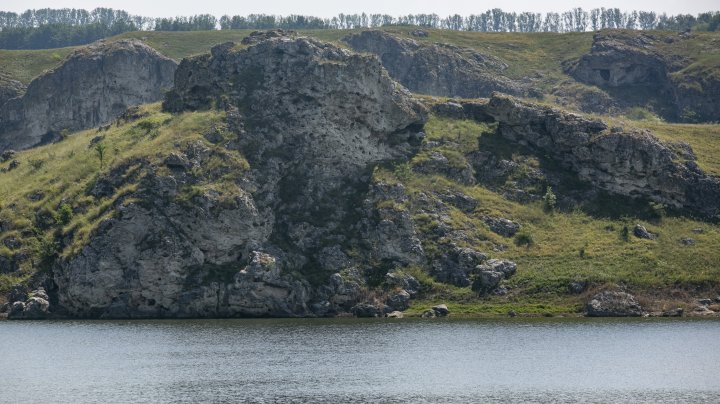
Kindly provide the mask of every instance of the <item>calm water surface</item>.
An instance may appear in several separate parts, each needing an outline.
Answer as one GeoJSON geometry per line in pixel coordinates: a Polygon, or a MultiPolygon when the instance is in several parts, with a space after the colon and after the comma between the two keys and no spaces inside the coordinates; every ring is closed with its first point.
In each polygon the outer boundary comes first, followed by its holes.
{"type": "Polygon", "coordinates": [[[633,320],[544,319],[472,320],[371,320],[343,319],[303,320],[103,321],[0,322],[0,403],[212,402],[406,402],[411,403],[434,402],[596,402],[707,403],[720,402],[720,321],[639,319],[633,320]]]}

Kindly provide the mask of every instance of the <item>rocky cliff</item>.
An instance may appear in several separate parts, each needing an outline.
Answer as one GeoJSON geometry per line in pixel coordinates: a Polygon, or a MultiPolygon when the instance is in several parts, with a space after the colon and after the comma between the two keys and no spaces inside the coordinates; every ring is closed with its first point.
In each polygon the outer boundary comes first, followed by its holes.
{"type": "Polygon", "coordinates": [[[55,140],[63,130],[75,131],[107,123],[121,114],[130,106],[159,100],[165,90],[171,88],[176,63],[140,42],[132,39],[108,43],[102,42],[74,51],[57,69],[49,71],[32,81],[22,97],[12,99],[0,108],[0,151],[8,149],[22,149],[55,140]]]}
{"type": "MultiPolygon", "coordinates": [[[[326,316],[342,313],[373,317],[410,307],[412,297],[471,305],[471,312],[513,313],[517,310],[544,313],[549,300],[570,302],[553,312],[567,312],[609,284],[640,285],[649,290],[688,278],[681,286],[716,285],[717,231],[711,220],[720,205],[719,181],[698,168],[692,149],[685,143],[661,142],[647,132],[608,127],[605,123],[497,92],[487,99],[442,101],[426,96],[434,114],[388,74],[376,55],[361,54],[287,31],[251,33],[240,45],[226,43],[213,47],[208,54],[185,59],[175,71],[174,86],[162,102],[129,109],[110,125],[77,134],[47,148],[3,153],[0,163],[0,290],[9,294],[0,311],[20,320],[58,316],[99,318],[326,316]],[[655,209],[648,199],[691,213],[681,221],[636,213],[633,208],[655,209]],[[551,186],[557,193],[555,209],[537,203],[551,186]],[[590,206],[611,196],[612,217],[590,206]],[[98,143],[106,146],[105,165],[96,153],[98,143]],[[628,273],[653,273],[653,277],[627,278],[628,273]]],[[[588,313],[602,311],[612,299],[601,299],[588,313]]],[[[440,304],[425,313],[429,316],[448,314],[440,304]]],[[[714,167],[703,150],[699,161],[711,171],[714,167]]],[[[416,302],[411,310],[422,313],[416,302]]]]}
{"type": "Polygon", "coordinates": [[[104,222],[81,253],[56,267],[58,304],[72,316],[114,317],[308,316],[346,310],[359,298],[359,287],[352,280],[352,261],[346,251],[360,236],[363,195],[369,187],[371,168],[382,161],[407,157],[418,144],[417,133],[426,119],[426,110],[403,88],[394,82],[374,57],[363,56],[307,38],[264,37],[245,50],[234,50],[231,43],[215,47],[211,54],[184,60],[176,71],[175,88],[164,101],[168,110],[179,111],[218,107],[226,109],[228,117],[225,129],[236,136],[225,153],[212,152],[200,143],[164,160],[169,174],[148,173],[135,195],[141,202],[122,207],[113,218],[104,222]],[[185,200],[186,190],[202,181],[195,172],[214,156],[227,160],[237,149],[251,164],[245,173],[238,166],[229,174],[238,180],[227,183],[223,194],[207,191],[185,200]],[[350,270],[346,277],[333,273],[350,270]]]}
{"type": "Polygon", "coordinates": [[[689,44],[693,34],[641,33],[629,31],[603,31],[594,35],[591,50],[574,63],[567,65],[567,72],[581,82],[594,85],[610,90],[619,104],[629,106],[636,105],[653,107],[661,114],[670,119],[694,122],[711,122],[720,120],[720,79],[713,72],[713,66],[709,67],[691,57],[684,56],[682,52],[668,50],[672,48],[683,48],[685,42],[689,44]]]}
{"type": "Polygon", "coordinates": [[[18,81],[12,79],[4,74],[0,73],[0,108],[9,100],[20,96],[24,93],[25,89],[24,85],[18,81]]]}
{"type": "Polygon", "coordinates": [[[443,43],[424,44],[411,39],[401,38],[383,31],[370,30],[347,36],[343,40],[355,50],[359,52],[367,52],[377,55],[391,76],[413,92],[432,95],[469,98],[488,97],[493,90],[515,95],[528,95],[528,89],[522,84],[515,82],[504,76],[503,71],[508,67],[506,63],[494,56],[483,54],[474,50],[443,43]]]}
{"type": "Polygon", "coordinates": [[[720,211],[720,179],[706,174],[698,168],[691,148],[685,144],[665,144],[648,132],[636,132],[628,133],[619,128],[610,129],[601,121],[588,119],[552,108],[535,105],[502,94],[493,94],[484,111],[499,123],[498,130],[505,138],[533,148],[560,162],[564,167],[577,173],[580,179],[587,181],[599,188],[617,194],[635,197],[643,197],[674,207],[691,211],[707,217],[716,216],[720,211]]]}

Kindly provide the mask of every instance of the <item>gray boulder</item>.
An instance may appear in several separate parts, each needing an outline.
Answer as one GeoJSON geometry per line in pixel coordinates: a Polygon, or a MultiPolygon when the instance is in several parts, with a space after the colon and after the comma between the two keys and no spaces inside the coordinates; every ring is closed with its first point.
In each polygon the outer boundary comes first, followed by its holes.
{"type": "Polygon", "coordinates": [[[639,303],[635,300],[635,297],[625,292],[613,291],[604,291],[594,296],[586,306],[586,315],[590,317],[638,317],[644,314],[643,310],[639,303]]]}
{"type": "Polygon", "coordinates": [[[22,319],[35,320],[48,318],[50,314],[49,311],[50,307],[49,298],[47,294],[43,288],[39,288],[29,293],[29,298],[25,301],[16,301],[11,304],[8,316],[9,319],[22,319]]]}
{"type": "Polygon", "coordinates": [[[476,276],[471,288],[481,294],[485,294],[493,291],[498,290],[499,294],[505,294],[506,290],[500,286],[501,280],[510,278],[517,271],[517,266],[513,261],[495,259],[491,259],[475,268],[476,276]]]}
{"type": "Polygon", "coordinates": [[[633,234],[637,237],[639,238],[651,240],[655,239],[658,236],[654,234],[649,232],[645,227],[639,224],[636,224],[633,230],[633,234]]]}
{"type": "Polygon", "coordinates": [[[504,277],[502,273],[494,271],[485,270],[479,272],[473,282],[472,287],[473,290],[481,294],[485,294],[494,290],[499,286],[501,281],[504,277]]]}
{"type": "Polygon", "coordinates": [[[432,307],[432,309],[438,317],[443,317],[448,316],[450,312],[449,311],[447,305],[443,304],[439,304],[432,307]]]}
{"type": "Polygon", "coordinates": [[[682,308],[674,308],[676,309],[671,309],[664,311],[661,313],[661,317],[682,317],[684,313],[684,309],[682,308]]]}
{"type": "Polygon", "coordinates": [[[421,285],[417,279],[412,276],[408,274],[401,273],[395,272],[391,272],[386,275],[386,282],[389,286],[398,288],[402,289],[411,295],[411,296],[417,294],[421,289],[421,285]]]}
{"type": "Polygon", "coordinates": [[[454,247],[437,259],[432,264],[432,273],[436,279],[442,282],[449,283],[462,287],[468,286],[472,283],[469,277],[476,267],[487,259],[487,255],[483,253],[470,248],[464,248],[454,247]]]}
{"type": "Polygon", "coordinates": [[[351,313],[356,317],[363,318],[367,318],[380,317],[383,313],[381,309],[376,306],[372,304],[366,303],[361,303],[356,305],[351,308],[351,313]]]}
{"type": "Polygon", "coordinates": [[[25,303],[21,301],[15,301],[17,302],[12,303],[10,307],[10,309],[8,313],[8,318],[11,319],[17,319],[22,318],[23,313],[25,309],[25,303]]]}
{"type": "Polygon", "coordinates": [[[514,275],[517,269],[517,265],[513,262],[508,260],[491,259],[482,264],[475,268],[482,273],[483,271],[498,272],[502,274],[504,279],[509,279],[513,275],[514,275]]]}
{"type": "Polygon", "coordinates": [[[400,290],[391,294],[387,299],[386,304],[396,311],[403,311],[408,309],[411,296],[408,292],[404,290],[400,290]]]}
{"type": "Polygon", "coordinates": [[[25,303],[25,307],[22,314],[22,318],[27,319],[44,319],[48,317],[49,302],[45,299],[38,297],[32,297],[25,303]]]}
{"type": "Polygon", "coordinates": [[[691,313],[694,316],[701,316],[714,315],[715,311],[711,310],[711,309],[704,305],[700,305],[695,307],[691,313]]]}
{"type": "Polygon", "coordinates": [[[512,237],[518,232],[521,227],[519,224],[508,219],[504,218],[486,217],[484,222],[489,226],[490,230],[497,234],[501,235],[505,237],[512,237]]]}

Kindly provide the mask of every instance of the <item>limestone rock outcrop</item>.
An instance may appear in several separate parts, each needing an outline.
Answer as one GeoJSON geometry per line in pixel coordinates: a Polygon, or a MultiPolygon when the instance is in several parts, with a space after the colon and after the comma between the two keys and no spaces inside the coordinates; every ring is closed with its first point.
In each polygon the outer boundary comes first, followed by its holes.
{"type": "Polygon", "coordinates": [[[377,30],[370,30],[350,35],[342,39],[356,51],[367,52],[377,55],[391,76],[413,92],[431,95],[470,98],[487,97],[493,90],[515,95],[527,95],[528,91],[523,85],[504,76],[502,72],[508,68],[505,62],[493,56],[483,54],[475,50],[442,43],[427,44],[408,38],[401,38],[386,32],[377,30]]]}
{"type": "Polygon", "coordinates": [[[8,100],[21,96],[24,92],[26,88],[23,84],[18,81],[12,79],[1,73],[0,74],[0,110],[2,107],[8,100]]]}
{"type": "Polygon", "coordinates": [[[156,101],[162,98],[164,91],[172,87],[176,63],[138,40],[122,40],[115,42],[101,42],[76,50],[58,67],[45,73],[32,81],[22,97],[16,97],[6,102],[0,109],[0,151],[8,149],[20,150],[55,140],[63,130],[75,131],[105,124],[122,114],[129,106],[156,101]]]}
{"type": "Polygon", "coordinates": [[[363,206],[373,164],[410,155],[417,147],[416,134],[426,120],[426,108],[389,77],[375,57],[363,56],[313,39],[272,35],[258,39],[241,51],[225,43],[208,54],[184,60],[176,71],[175,86],[163,104],[168,111],[183,111],[214,107],[226,109],[227,130],[236,136],[231,148],[221,151],[199,144],[161,159],[168,171],[148,169],[133,196],[137,202],[117,206],[115,214],[100,225],[81,252],[55,267],[59,303],[71,316],[117,318],[154,317],[322,316],[349,310],[360,300],[359,283],[354,280],[363,276],[352,264],[363,256],[350,258],[346,249],[360,241],[363,206]],[[223,159],[226,153],[241,153],[250,165],[220,192],[209,190],[184,200],[182,190],[202,180],[197,175],[212,157],[223,159]]]}
{"type": "Polygon", "coordinates": [[[692,66],[696,61],[665,50],[668,45],[680,46],[687,36],[668,34],[620,31],[603,31],[594,35],[591,50],[574,63],[567,66],[567,72],[581,82],[608,89],[628,90],[616,95],[616,100],[623,104],[632,105],[634,96],[638,96],[637,104],[642,105],[648,103],[648,97],[653,97],[660,104],[669,104],[665,111],[659,111],[668,118],[686,121],[711,122],[720,120],[720,80],[701,66],[692,66]]]}
{"type": "Polygon", "coordinates": [[[590,317],[638,317],[643,315],[644,311],[633,295],[620,291],[604,291],[592,297],[586,306],[586,315],[590,317]]]}
{"type": "Polygon", "coordinates": [[[720,179],[706,174],[695,163],[692,153],[680,152],[670,145],[662,142],[648,132],[627,133],[621,130],[611,130],[601,121],[587,119],[567,112],[521,101],[512,97],[495,93],[489,100],[486,110],[498,123],[499,134],[510,140],[533,148],[542,152],[576,173],[580,179],[609,192],[632,197],[642,197],[677,208],[685,209],[709,218],[719,213],[720,206],[720,179]]]}
{"type": "Polygon", "coordinates": [[[23,301],[22,299],[11,302],[8,318],[13,319],[21,319],[34,320],[45,319],[50,316],[49,310],[50,306],[48,294],[46,292],[43,288],[39,288],[36,290],[29,292],[27,300],[23,301]]]}

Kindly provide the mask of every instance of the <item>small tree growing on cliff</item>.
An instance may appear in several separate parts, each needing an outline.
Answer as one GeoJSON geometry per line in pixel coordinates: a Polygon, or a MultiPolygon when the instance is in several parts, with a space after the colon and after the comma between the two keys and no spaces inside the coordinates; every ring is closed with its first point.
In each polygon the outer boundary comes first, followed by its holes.
{"type": "Polygon", "coordinates": [[[556,206],[557,202],[557,198],[552,189],[550,186],[548,186],[545,194],[543,197],[544,209],[549,212],[554,210],[556,206]]]}
{"type": "Polygon", "coordinates": [[[95,147],[95,151],[100,163],[100,169],[103,169],[104,165],[104,159],[105,155],[106,147],[103,143],[97,143],[95,147]]]}

